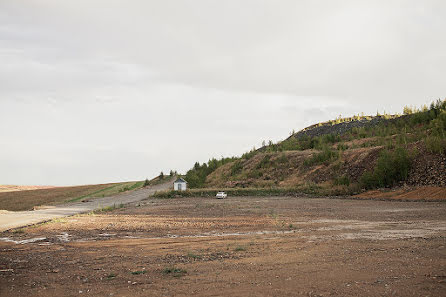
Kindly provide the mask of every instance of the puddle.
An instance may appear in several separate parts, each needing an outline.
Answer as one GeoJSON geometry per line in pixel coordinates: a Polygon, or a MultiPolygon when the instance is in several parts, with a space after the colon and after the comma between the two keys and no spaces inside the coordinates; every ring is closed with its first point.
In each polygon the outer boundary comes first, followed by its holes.
{"type": "Polygon", "coordinates": [[[102,234],[98,234],[98,236],[107,237],[116,236],[116,233],[110,233],[112,234],[108,233],[100,233],[102,234]]]}
{"type": "Polygon", "coordinates": [[[61,235],[56,235],[56,239],[57,238],[61,241],[65,242],[69,242],[70,241],[69,237],[72,235],[69,235],[69,234],[65,232],[66,233],[59,234],[61,235]]]}
{"type": "Polygon", "coordinates": [[[33,239],[19,240],[18,241],[5,237],[4,238],[0,238],[0,241],[9,242],[11,242],[17,244],[24,244],[36,242],[45,240],[48,238],[44,237],[32,238],[33,239]]]}

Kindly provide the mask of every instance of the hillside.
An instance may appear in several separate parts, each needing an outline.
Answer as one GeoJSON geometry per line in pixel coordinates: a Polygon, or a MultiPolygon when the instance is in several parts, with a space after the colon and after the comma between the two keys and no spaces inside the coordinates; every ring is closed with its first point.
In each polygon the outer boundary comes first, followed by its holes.
{"type": "Polygon", "coordinates": [[[114,195],[118,193],[140,188],[144,182],[140,181],[135,182],[128,182],[90,185],[63,187],[55,187],[43,189],[36,189],[16,191],[4,192],[0,192],[0,209],[12,211],[30,210],[35,207],[45,205],[45,206],[58,204],[73,201],[78,201],[83,199],[108,196],[114,195]]]}
{"type": "Polygon", "coordinates": [[[259,149],[248,152],[239,157],[224,158],[220,160],[213,159],[203,164],[196,163],[194,167],[186,173],[186,178],[192,188],[295,188],[304,186],[319,189],[326,194],[354,194],[369,189],[409,186],[416,187],[423,186],[446,187],[446,100],[438,100],[427,107],[417,110],[405,108],[405,115],[359,116],[316,124],[304,129],[277,143],[270,143],[259,149]]]}

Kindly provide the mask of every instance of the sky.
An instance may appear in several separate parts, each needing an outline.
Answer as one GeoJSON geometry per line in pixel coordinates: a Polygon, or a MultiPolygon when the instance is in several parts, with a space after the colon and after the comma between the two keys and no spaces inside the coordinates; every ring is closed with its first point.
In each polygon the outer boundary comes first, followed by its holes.
{"type": "Polygon", "coordinates": [[[405,105],[419,106],[446,96],[446,1],[392,0],[348,1],[322,0],[224,0],[159,1],[113,0],[0,0],[0,184],[73,185],[148,179],[171,169],[184,173],[197,161],[204,162],[213,157],[240,155],[268,140],[276,142],[305,127],[318,122],[360,113],[401,112],[405,105]]]}

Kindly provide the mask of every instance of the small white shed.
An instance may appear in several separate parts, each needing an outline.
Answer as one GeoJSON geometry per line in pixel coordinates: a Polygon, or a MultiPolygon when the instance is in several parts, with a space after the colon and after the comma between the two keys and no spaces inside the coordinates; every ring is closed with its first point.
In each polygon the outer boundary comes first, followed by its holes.
{"type": "Polygon", "coordinates": [[[184,179],[180,178],[178,178],[174,183],[174,190],[177,191],[185,191],[187,188],[187,183],[184,179]]]}

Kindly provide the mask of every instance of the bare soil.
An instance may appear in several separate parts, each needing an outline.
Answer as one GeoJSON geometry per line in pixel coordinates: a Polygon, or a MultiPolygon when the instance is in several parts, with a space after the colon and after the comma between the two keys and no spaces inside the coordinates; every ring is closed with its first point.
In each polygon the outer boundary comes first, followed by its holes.
{"type": "Polygon", "coordinates": [[[231,197],[224,200],[205,198],[149,199],[125,208],[102,214],[73,216],[54,222],[27,228],[23,233],[5,232],[0,234],[0,296],[261,296],[443,296],[446,291],[446,204],[437,202],[407,202],[343,199],[280,197],[231,197]]]}
{"type": "Polygon", "coordinates": [[[410,201],[419,201],[423,200],[430,201],[446,201],[446,187],[424,186],[425,187],[409,188],[398,188],[390,190],[373,190],[362,193],[355,196],[359,198],[376,199],[403,200],[410,201]]]}
{"type": "Polygon", "coordinates": [[[35,206],[46,205],[54,205],[62,203],[68,200],[84,196],[122,184],[123,183],[112,183],[110,184],[101,184],[64,187],[55,187],[43,189],[37,189],[16,191],[4,192],[0,192],[0,209],[4,210],[15,211],[32,210],[35,206]]]}
{"type": "Polygon", "coordinates": [[[0,193],[3,192],[24,191],[27,190],[48,189],[51,188],[55,188],[55,186],[48,186],[30,185],[0,185],[0,193]]]}

